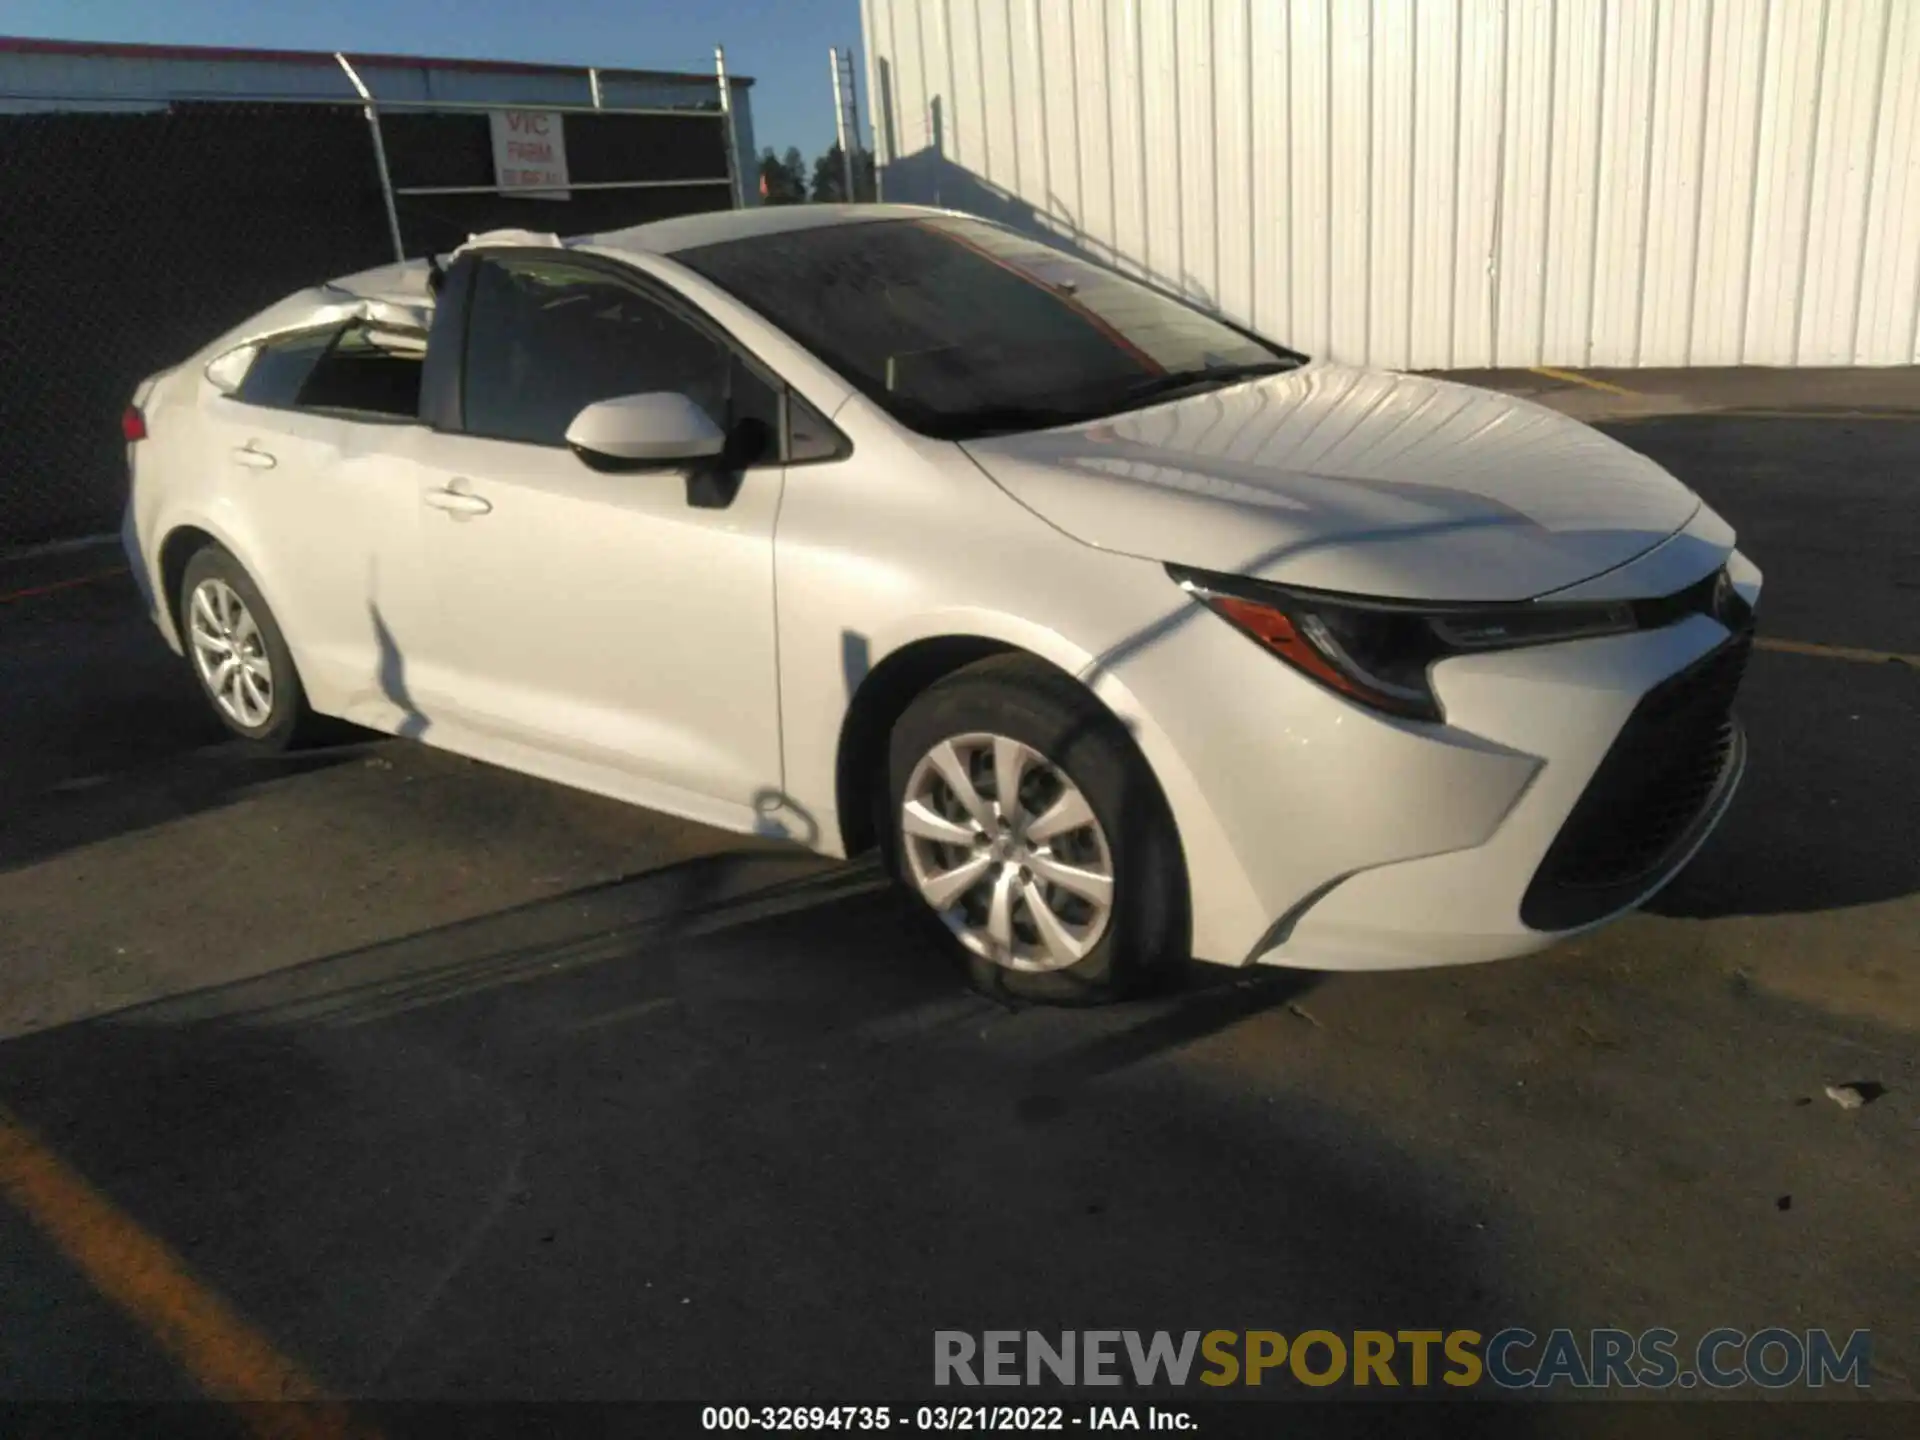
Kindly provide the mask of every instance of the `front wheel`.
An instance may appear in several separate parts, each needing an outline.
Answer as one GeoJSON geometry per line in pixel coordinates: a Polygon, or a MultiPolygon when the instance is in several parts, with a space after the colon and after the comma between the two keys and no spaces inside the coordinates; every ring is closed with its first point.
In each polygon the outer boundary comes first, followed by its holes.
{"type": "Polygon", "coordinates": [[[890,753],[891,855],[894,872],[928,904],[955,942],[976,986],[990,992],[1059,1003],[1093,1003],[1140,991],[1163,979],[1186,956],[1188,934],[1184,864],[1166,805],[1149,770],[1119,723],[1073,680],[1035,662],[1008,657],[981,662],[940,681],[915,701],[895,726],[890,753]]]}

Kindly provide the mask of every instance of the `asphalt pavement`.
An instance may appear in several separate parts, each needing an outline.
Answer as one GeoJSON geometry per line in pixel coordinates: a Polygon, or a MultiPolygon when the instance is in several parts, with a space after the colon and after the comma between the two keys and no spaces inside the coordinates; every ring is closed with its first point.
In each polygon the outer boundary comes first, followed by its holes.
{"type": "Polygon", "coordinates": [[[1565,395],[1702,492],[1768,573],[1761,636],[1743,694],[1750,776],[1719,836],[1646,914],[1529,959],[1465,969],[1343,977],[1197,970],[1181,994],[1097,1012],[1004,1008],[968,994],[907,903],[865,866],[839,867],[388,740],[264,763],[236,755],[143,619],[111,551],[79,551],[0,566],[0,1116],[0,1398],[188,1396],[264,1374],[341,1397],[793,1399],[925,1394],[935,1329],[1588,1328],[1872,1330],[1874,1395],[1914,1398],[1920,1349],[1920,527],[1920,378],[1873,403],[1643,404],[1547,376],[1513,382],[1552,402],[1565,395]],[[1844,1110],[1825,1089],[1850,1082],[1870,1103],[1844,1110]]]}

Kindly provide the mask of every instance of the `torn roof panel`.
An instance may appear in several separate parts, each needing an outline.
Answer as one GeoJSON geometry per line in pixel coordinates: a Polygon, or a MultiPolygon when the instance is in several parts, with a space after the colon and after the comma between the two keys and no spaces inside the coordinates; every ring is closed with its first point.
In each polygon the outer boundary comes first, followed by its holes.
{"type": "Polygon", "coordinates": [[[523,229],[501,229],[474,234],[434,262],[421,258],[378,266],[335,279],[291,295],[235,326],[199,353],[209,357],[278,334],[359,320],[398,329],[425,332],[431,325],[435,299],[430,285],[433,263],[443,267],[465,252],[490,248],[578,248],[613,253],[670,255],[679,250],[729,240],[765,237],[813,227],[919,218],[950,213],[921,207],[883,204],[823,205],[720,211],[665,219],[619,231],[570,238],[523,229]]]}
{"type": "Polygon", "coordinates": [[[428,269],[425,260],[368,271],[292,294],[246,319],[202,348],[199,355],[216,357],[234,349],[281,334],[360,321],[400,330],[424,332],[432,325],[433,301],[426,288],[428,269]]]}
{"type": "Polygon", "coordinates": [[[335,279],[318,288],[363,300],[376,300],[398,305],[424,307],[430,312],[434,298],[429,287],[430,268],[428,260],[417,259],[384,265],[335,279]]]}

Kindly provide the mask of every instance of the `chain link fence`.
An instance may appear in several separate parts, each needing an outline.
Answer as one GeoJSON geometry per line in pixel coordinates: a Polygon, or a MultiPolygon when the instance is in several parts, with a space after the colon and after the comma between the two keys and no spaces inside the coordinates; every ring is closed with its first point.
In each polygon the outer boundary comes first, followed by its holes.
{"type": "MultiPolygon", "coordinates": [[[[125,499],[125,460],[118,420],[140,378],[180,361],[220,332],[296,289],[393,260],[393,246],[368,123],[358,105],[294,102],[175,102],[152,110],[0,112],[0,193],[8,197],[0,241],[0,550],[113,530],[125,499]]],[[[641,180],[643,188],[574,188],[566,201],[491,194],[494,173],[487,113],[381,112],[394,188],[475,188],[483,193],[399,195],[401,239],[411,256],[452,248],[474,232],[508,225],[575,235],[731,205],[726,133],[711,111],[680,114],[578,113],[565,116],[570,181],[584,186],[641,180]]]]}
{"type": "Polygon", "coordinates": [[[565,141],[571,190],[568,200],[556,201],[488,193],[436,194],[405,193],[433,188],[486,190],[494,181],[490,127],[487,115],[400,111],[382,113],[381,120],[403,239],[410,255],[448,250],[477,231],[508,226],[565,234],[591,233],[697,211],[728,208],[732,201],[726,132],[709,112],[635,116],[575,112],[565,115],[565,141]],[[644,180],[644,188],[626,188],[644,180]]]}

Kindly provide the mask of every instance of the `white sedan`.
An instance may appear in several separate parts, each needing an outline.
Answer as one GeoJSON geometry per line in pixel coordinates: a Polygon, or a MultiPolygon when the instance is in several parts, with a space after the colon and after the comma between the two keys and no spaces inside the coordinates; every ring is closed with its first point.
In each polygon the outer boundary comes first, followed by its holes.
{"type": "Polygon", "coordinates": [[[1038,999],[1097,999],[1149,984],[1185,958],[1337,969],[1410,967],[1516,956],[1632,909],[1683,867],[1727,808],[1746,754],[1732,711],[1761,582],[1726,524],[1662,468],[1591,429],[1519,400],[1432,379],[1318,362],[1105,268],[978,219],[904,206],[811,206],[694,216],[576,240],[503,231],[436,259],[368,272],[291,296],[140,387],[125,418],[132,482],[124,539],[157,627],[190,661],[219,719],[259,746],[287,745],[330,716],[738,832],[785,836],[833,857],[878,846],[949,932],[978,984],[1038,999]]]}

